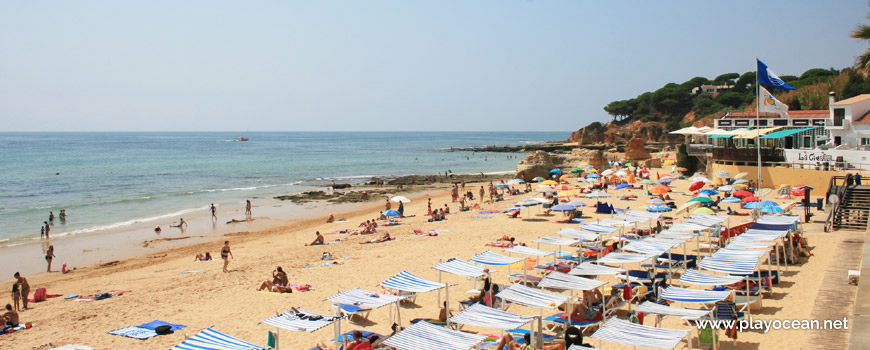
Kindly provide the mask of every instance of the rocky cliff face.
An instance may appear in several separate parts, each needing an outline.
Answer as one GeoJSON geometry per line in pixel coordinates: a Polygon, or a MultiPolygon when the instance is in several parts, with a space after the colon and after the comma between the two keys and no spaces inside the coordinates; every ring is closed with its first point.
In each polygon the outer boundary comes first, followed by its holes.
{"type": "Polygon", "coordinates": [[[678,142],[682,139],[676,135],[669,135],[666,124],[659,122],[650,122],[634,121],[624,125],[618,125],[612,122],[604,124],[592,124],[577,131],[572,133],[568,141],[583,144],[607,143],[612,144],[625,144],[634,138],[638,138],[642,140],[646,143],[665,143],[678,142]]]}
{"type": "Polygon", "coordinates": [[[608,167],[604,152],[600,150],[593,150],[589,149],[575,148],[568,154],[564,156],[552,155],[542,151],[537,151],[528,156],[520,161],[517,167],[516,178],[520,178],[526,181],[531,181],[534,177],[539,177],[549,178],[549,171],[554,168],[558,168],[567,171],[576,168],[583,168],[590,166],[598,169],[602,169],[608,167]]]}

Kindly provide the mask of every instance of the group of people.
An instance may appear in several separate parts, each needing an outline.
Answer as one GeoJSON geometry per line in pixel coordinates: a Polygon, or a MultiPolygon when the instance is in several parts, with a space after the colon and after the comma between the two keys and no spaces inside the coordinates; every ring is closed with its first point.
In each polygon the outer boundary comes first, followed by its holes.
{"type": "MultiPolygon", "coordinates": [[[[54,223],[55,216],[51,210],[47,221],[44,221],[40,231],[41,231],[40,235],[41,239],[49,239],[50,237],[51,225],[55,224],[54,223]]],[[[61,209],[59,214],[59,218],[62,224],[64,224],[66,219],[65,209],[61,209]]]]}

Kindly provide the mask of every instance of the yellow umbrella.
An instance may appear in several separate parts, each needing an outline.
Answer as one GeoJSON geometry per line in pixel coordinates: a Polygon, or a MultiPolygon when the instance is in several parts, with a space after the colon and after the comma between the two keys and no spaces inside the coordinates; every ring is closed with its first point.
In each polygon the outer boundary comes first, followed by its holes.
{"type": "Polygon", "coordinates": [[[567,190],[569,191],[564,191],[558,192],[558,196],[561,197],[566,197],[575,196],[577,195],[575,191],[571,190],[567,190]]]}
{"type": "Polygon", "coordinates": [[[687,211],[691,209],[700,205],[702,203],[695,201],[697,202],[688,202],[680,206],[674,213],[676,215],[682,213],[683,211],[687,211]]]}
{"type": "Polygon", "coordinates": [[[665,165],[672,165],[675,163],[671,160],[667,160],[662,164],[665,165]]]}
{"type": "Polygon", "coordinates": [[[555,181],[551,180],[547,180],[542,182],[541,181],[540,185],[557,185],[559,184],[555,181]]]}
{"type": "Polygon", "coordinates": [[[742,188],[746,188],[749,187],[745,184],[735,184],[731,186],[734,186],[742,188]]]}
{"type": "Polygon", "coordinates": [[[705,214],[714,215],[715,213],[714,211],[708,208],[699,208],[697,209],[696,209],[691,213],[696,214],[705,214]]]}

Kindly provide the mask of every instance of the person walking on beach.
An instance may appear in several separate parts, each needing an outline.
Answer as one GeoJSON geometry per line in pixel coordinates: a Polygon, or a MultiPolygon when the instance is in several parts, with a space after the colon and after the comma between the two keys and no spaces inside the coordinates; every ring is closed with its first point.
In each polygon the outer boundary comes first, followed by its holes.
{"type": "Polygon", "coordinates": [[[44,221],[44,225],[45,237],[47,239],[49,239],[50,227],[49,223],[46,221],[44,221]]]}
{"type": "Polygon", "coordinates": [[[229,261],[228,260],[231,256],[234,260],[234,257],[232,253],[229,245],[229,241],[225,241],[225,243],[221,251],[221,257],[224,261],[223,270],[224,273],[229,272],[227,269],[229,261]]]}
{"type": "Polygon", "coordinates": [[[451,192],[452,202],[456,202],[458,198],[458,185],[456,184],[454,184],[452,189],[451,192]]]}
{"type": "Polygon", "coordinates": [[[54,248],[51,244],[45,254],[45,258],[47,263],[47,272],[51,272],[51,267],[52,261],[55,256],[54,253],[54,248]]]}
{"type": "Polygon", "coordinates": [[[404,217],[404,211],[403,202],[400,201],[399,203],[398,210],[397,210],[399,213],[400,214],[399,217],[404,217]]]}
{"type": "Polygon", "coordinates": [[[216,208],[214,204],[212,203],[210,207],[211,214],[212,218],[213,221],[217,221],[216,212],[216,208]]]}
{"type": "Polygon", "coordinates": [[[481,186],[479,192],[479,201],[483,202],[482,201],[484,200],[485,192],[484,188],[485,187],[481,186]]]}
{"type": "Polygon", "coordinates": [[[27,310],[28,306],[28,300],[30,289],[29,283],[28,283],[26,278],[22,277],[18,271],[13,275],[16,280],[16,284],[18,284],[22,300],[23,309],[27,310]]]}
{"type": "Polygon", "coordinates": [[[246,210],[245,212],[246,216],[250,217],[252,214],[252,210],[251,212],[252,206],[251,200],[246,200],[246,210]]]}

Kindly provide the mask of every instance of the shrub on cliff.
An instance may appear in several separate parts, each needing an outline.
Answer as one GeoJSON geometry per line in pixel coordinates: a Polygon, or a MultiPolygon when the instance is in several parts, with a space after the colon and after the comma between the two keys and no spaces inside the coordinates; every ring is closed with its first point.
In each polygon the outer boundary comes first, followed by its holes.
{"type": "Polygon", "coordinates": [[[687,150],[687,145],[683,144],[679,145],[677,155],[677,166],[688,170],[682,171],[683,175],[691,175],[695,173],[698,169],[699,161],[697,158],[688,155],[687,150]]]}

